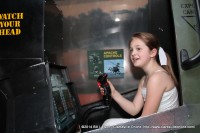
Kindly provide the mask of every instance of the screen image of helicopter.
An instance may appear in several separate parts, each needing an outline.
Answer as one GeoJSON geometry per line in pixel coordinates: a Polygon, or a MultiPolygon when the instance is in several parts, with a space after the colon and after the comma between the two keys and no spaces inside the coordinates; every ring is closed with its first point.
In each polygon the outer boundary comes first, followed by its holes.
{"type": "Polygon", "coordinates": [[[108,78],[123,78],[124,76],[124,60],[122,59],[117,59],[115,60],[104,60],[104,72],[108,74],[108,78]]]}

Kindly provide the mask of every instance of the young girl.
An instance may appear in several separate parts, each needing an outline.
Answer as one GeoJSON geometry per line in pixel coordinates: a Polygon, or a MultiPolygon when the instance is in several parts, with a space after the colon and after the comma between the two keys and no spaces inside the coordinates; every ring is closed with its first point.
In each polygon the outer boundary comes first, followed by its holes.
{"type": "MultiPolygon", "coordinates": [[[[142,110],[142,114],[141,117],[150,115],[156,113],[161,112],[178,107],[179,105],[178,98],[178,94],[176,86],[178,84],[172,69],[171,64],[170,58],[165,53],[161,47],[159,47],[159,43],[156,37],[149,33],[141,32],[143,33],[135,33],[131,39],[130,44],[130,57],[133,64],[136,67],[142,68],[146,75],[140,80],[137,93],[132,102],[126,99],[118,92],[110,81],[108,81],[111,91],[111,95],[114,100],[119,104],[122,109],[133,116],[137,114],[142,110]],[[158,62],[156,61],[159,56],[160,61],[158,62]]],[[[111,126],[133,120],[134,119],[127,119],[113,118],[106,120],[103,124],[103,126],[111,126]]],[[[102,95],[103,93],[103,88],[100,88],[102,95]]]]}

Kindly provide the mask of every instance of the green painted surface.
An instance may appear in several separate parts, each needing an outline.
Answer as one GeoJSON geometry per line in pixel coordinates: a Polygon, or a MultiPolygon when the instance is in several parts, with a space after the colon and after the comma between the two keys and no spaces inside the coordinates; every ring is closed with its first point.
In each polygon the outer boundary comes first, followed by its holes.
{"type": "Polygon", "coordinates": [[[195,7],[193,1],[194,0],[171,0],[172,9],[174,20],[176,38],[177,56],[178,56],[180,72],[180,76],[183,100],[183,104],[189,104],[200,103],[200,66],[194,68],[189,70],[184,71],[181,67],[180,64],[180,53],[181,49],[185,49],[188,51],[189,57],[193,56],[199,51],[200,47],[199,34],[198,35],[197,25],[198,25],[196,20],[197,20],[195,12],[195,7]]]}

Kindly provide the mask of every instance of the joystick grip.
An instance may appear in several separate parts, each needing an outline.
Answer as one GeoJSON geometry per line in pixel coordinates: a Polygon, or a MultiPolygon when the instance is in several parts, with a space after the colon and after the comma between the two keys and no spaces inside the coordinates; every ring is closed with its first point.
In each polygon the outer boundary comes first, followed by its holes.
{"type": "Polygon", "coordinates": [[[110,105],[111,97],[111,92],[110,87],[107,81],[107,74],[105,73],[100,75],[99,74],[98,80],[97,78],[98,86],[103,88],[104,89],[104,93],[103,98],[105,106],[106,105],[110,105]]]}

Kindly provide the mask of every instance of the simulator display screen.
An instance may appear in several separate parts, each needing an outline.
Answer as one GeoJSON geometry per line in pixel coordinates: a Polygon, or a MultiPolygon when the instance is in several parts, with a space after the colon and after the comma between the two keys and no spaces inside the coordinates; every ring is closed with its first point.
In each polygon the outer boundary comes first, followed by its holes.
{"type": "Polygon", "coordinates": [[[65,112],[64,108],[60,94],[59,90],[55,91],[53,91],[53,95],[55,103],[57,110],[57,114],[58,112],[59,117],[61,120],[65,118],[65,112]]]}
{"type": "Polygon", "coordinates": [[[70,113],[74,111],[74,107],[72,99],[73,101],[73,99],[68,89],[67,89],[63,87],[62,86],[62,90],[66,104],[69,112],[70,113]]]}
{"type": "Polygon", "coordinates": [[[53,100],[56,122],[60,129],[64,128],[66,125],[70,125],[76,118],[76,107],[75,100],[72,94],[71,94],[69,86],[67,84],[68,81],[71,81],[67,78],[68,76],[65,69],[66,68],[54,67],[50,67],[50,78],[52,89],[53,100]]]}

